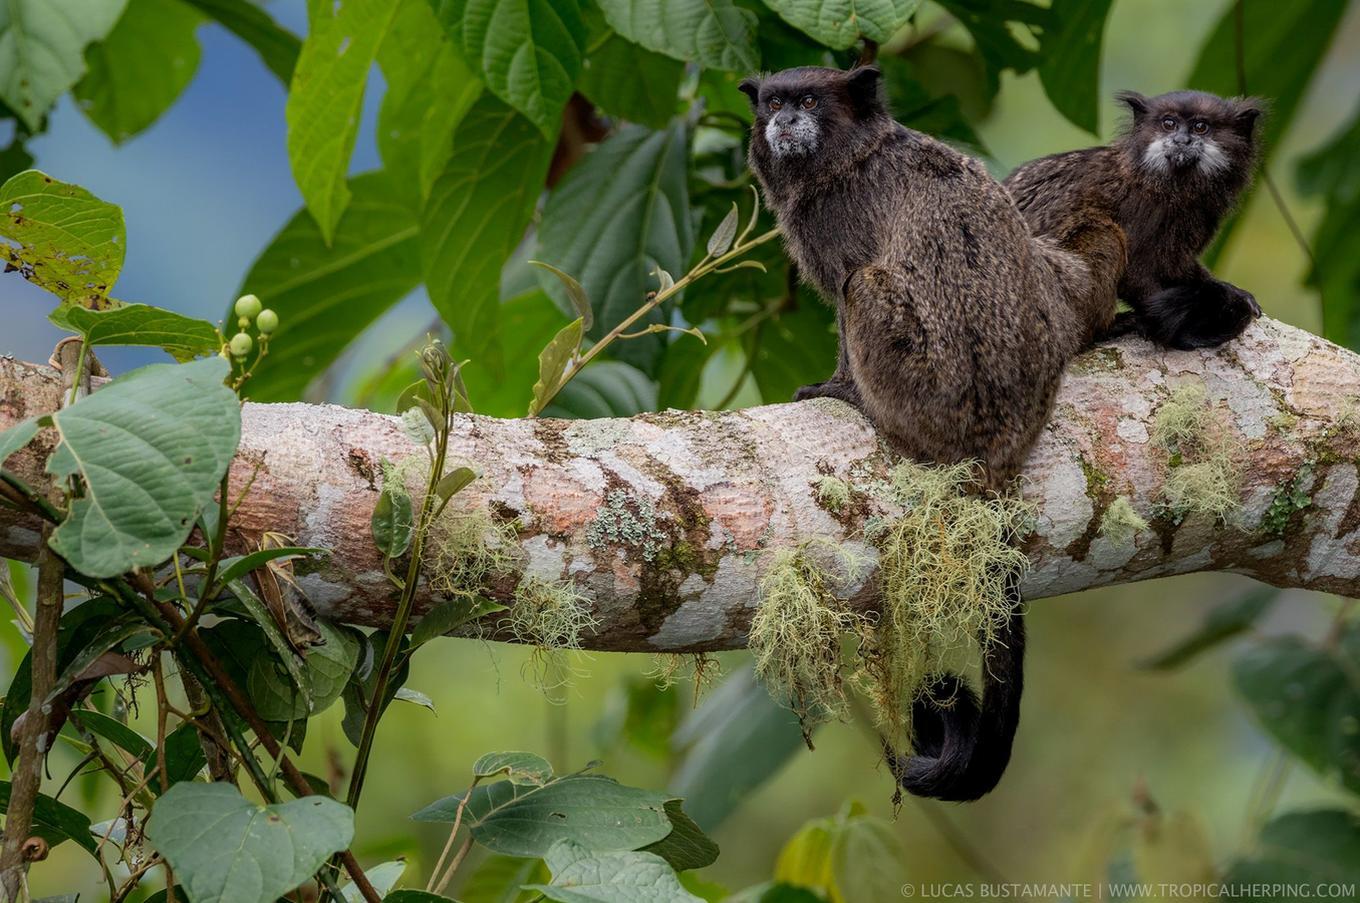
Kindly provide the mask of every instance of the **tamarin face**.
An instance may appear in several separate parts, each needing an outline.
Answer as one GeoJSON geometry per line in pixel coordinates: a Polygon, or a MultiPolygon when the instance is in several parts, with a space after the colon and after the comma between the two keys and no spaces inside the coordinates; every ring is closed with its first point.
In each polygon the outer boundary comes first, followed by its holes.
{"type": "Polygon", "coordinates": [[[752,138],[757,152],[764,151],[775,161],[782,162],[813,157],[841,142],[858,121],[883,112],[883,106],[878,94],[879,71],[871,66],[847,71],[817,67],[803,67],[782,71],[762,78],[752,77],[743,81],[739,87],[750,99],[755,117],[752,138]]]}
{"type": "Polygon", "coordinates": [[[1148,174],[1173,178],[1191,175],[1209,179],[1235,172],[1239,173],[1251,164],[1255,151],[1257,121],[1264,110],[1261,102],[1253,98],[1225,98],[1199,91],[1180,91],[1149,98],[1133,92],[1123,92],[1117,97],[1131,109],[1132,117],[1128,134],[1128,145],[1138,165],[1148,174]]]}

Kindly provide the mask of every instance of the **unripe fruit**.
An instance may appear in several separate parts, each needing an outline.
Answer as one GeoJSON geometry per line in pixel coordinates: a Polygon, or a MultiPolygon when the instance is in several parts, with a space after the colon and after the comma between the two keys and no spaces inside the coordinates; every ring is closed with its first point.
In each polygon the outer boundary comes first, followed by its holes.
{"type": "Polygon", "coordinates": [[[271,309],[264,309],[256,316],[256,326],[261,334],[269,334],[276,330],[279,322],[278,315],[271,309]]]}
{"type": "Polygon", "coordinates": [[[243,357],[249,354],[253,348],[253,341],[250,335],[242,331],[231,338],[229,345],[232,354],[238,358],[243,357]]]}
{"type": "Polygon", "coordinates": [[[238,328],[241,330],[246,330],[250,325],[251,320],[247,317],[242,316],[238,318],[238,328]]]}
{"type": "Polygon", "coordinates": [[[238,317],[249,318],[253,318],[258,315],[262,308],[262,304],[259,298],[253,294],[248,294],[240,297],[235,303],[234,310],[238,317]]]}

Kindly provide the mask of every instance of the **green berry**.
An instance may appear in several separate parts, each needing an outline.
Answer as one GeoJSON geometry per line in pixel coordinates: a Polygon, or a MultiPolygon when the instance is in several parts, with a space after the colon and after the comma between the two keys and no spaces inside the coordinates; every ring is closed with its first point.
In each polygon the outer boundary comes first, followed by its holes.
{"type": "Polygon", "coordinates": [[[250,353],[253,348],[254,343],[250,335],[242,331],[231,338],[229,345],[232,354],[239,358],[244,357],[250,353]]]}
{"type": "Polygon", "coordinates": [[[269,334],[273,332],[277,329],[279,321],[278,316],[272,309],[264,309],[256,316],[256,324],[258,329],[261,334],[269,334]]]}
{"type": "Polygon", "coordinates": [[[253,318],[259,314],[262,308],[262,304],[259,298],[253,294],[248,294],[240,297],[235,303],[234,311],[238,317],[247,318],[253,318]]]}

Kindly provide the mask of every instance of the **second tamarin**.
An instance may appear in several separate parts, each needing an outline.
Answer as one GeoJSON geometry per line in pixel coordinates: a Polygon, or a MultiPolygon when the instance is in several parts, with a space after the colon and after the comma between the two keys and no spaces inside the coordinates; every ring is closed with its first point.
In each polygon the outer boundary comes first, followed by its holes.
{"type": "Polygon", "coordinates": [[[1178,91],[1150,98],[1130,91],[1117,95],[1132,113],[1127,129],[1110,145],[1052,155],[1021,165],[1004,182],[1036,234],[1056,237],[1077,222],[1114,221],[1126,234],[1128,257],[1118,294],[1133,309],[1107,335],[1135,329],[1151,340],[1177,349],[1215,347],[1239,335],[1261,311],[1251,293],[1213,277],[1198,259],[1252,178],[1257,154],[1259,120],[1265,107],[1257,98],[1225,98],[1199,91],[1178,91]]]}

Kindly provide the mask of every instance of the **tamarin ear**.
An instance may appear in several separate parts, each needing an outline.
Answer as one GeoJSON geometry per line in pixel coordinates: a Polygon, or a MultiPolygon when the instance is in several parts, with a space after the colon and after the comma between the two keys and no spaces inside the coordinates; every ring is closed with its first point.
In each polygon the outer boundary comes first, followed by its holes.
{"type": "Polygon", "coordinates": [[[747,77],[740,82],[737,88],[747,95],[753,109],[757,107],[760,83],[759,79],[755,77],[747,77]]]}
{"type": "Polygon", "coordinates": [[[1267,103],[1259,98],[1249,97],[1235,99],[1234,123],[1237,130],[1245,136],[1249,137],[1254,134],[1259,119],[1267,113],[1267,103]]]}
{"type": "Polygon", "coordinates": [[[1149,104],[1148,98],[1136,91],[1120,91],[1115,95],[1115,99],[1129,108],[1135,122],[1141,119],[1148,112],[1149,104]]]}
{"type": "Polygon", "coordinates": [[[848,94],[856,111],[862,116],[879,112],[884,108],[880,90],[881,80],[881,72],[876,66],[861,66],[848,71],[846,83],[848,94]]]}

